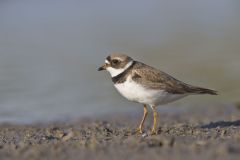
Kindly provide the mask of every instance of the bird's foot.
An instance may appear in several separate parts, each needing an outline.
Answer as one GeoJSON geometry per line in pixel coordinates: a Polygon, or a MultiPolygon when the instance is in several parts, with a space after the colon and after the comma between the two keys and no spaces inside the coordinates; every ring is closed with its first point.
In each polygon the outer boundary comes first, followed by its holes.
{"type": "Polygon", "coordinates": [[[159,130],[154,128],[155,129],[152,129],[150,134],[153,135],[155,135],[159,134],[159,130]]]}
{"type": "Polygon", "coordinates": [[[139,127],[135,129],[135,133],[139,134],[143,134],[143,132],[142,127],[139,127]]]}

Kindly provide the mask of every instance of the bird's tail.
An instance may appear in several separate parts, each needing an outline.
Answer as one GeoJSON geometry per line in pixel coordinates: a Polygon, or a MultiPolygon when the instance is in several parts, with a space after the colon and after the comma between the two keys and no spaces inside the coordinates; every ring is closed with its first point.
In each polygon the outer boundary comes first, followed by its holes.
{"type": "Polygon", "coordinates": [[[189,87],[191,93],[196,94],[207,94],[214,95],[218,95],[218,92],[214,90],[209,89],[200,87],[190,86],[192,87],[189,87]]]}

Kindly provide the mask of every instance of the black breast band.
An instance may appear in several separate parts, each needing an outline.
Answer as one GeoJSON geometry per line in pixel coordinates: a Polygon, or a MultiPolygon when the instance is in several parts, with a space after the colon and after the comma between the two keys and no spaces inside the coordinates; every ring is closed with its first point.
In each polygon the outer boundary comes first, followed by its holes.
{"type": "Polygon", "coordinates": [[[114,84],[117,84],[122,83],[126,80],[127,76],[126,76],[128,73],[133,67],[135,63],[135,61],[133,61],[133,62],[126,70],[114,77],[112,77],[112,80],[114,84]]]}

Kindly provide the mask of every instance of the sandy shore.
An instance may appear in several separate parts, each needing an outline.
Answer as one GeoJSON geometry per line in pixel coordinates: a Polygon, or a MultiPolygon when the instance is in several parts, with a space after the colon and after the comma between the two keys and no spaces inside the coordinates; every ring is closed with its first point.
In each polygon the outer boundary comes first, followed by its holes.
{"type": "MultiPolygon", "coordinates": [[[[164,114],[159,113],[159,134],[154,136],[144,136],[135,134],[133,130],[141,115],[132,116],[124,115],[119,115],[113,118],[104,118],[98,120],[88,119],[83,119],[66,123],[61,123],[26,125],[0,124],[0,155],[1,159],[56,159],[60,160],[73,159],[109,159],[113,160],[128,159],[139,160],[146,159],[157,160],[176,159],[182,160],[189,159],[201,160],[204,159],[239,159],[240,155],[240,111],[233,105],[222,105],[205,106],[193,107],[185,112],[164,114]]],[[[150,128],[150,120],[146,124],[146,130],[150,128]]]]}

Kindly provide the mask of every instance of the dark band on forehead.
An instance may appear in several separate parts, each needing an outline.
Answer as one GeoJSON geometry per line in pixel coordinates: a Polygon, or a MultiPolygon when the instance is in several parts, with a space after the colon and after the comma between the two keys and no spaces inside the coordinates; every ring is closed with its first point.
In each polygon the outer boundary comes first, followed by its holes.
{"type": "Polygon", "coordinates": [[[108,60],[110,62],[111,61],[111,57],[109,56],[105,59],[108,60]]]}

